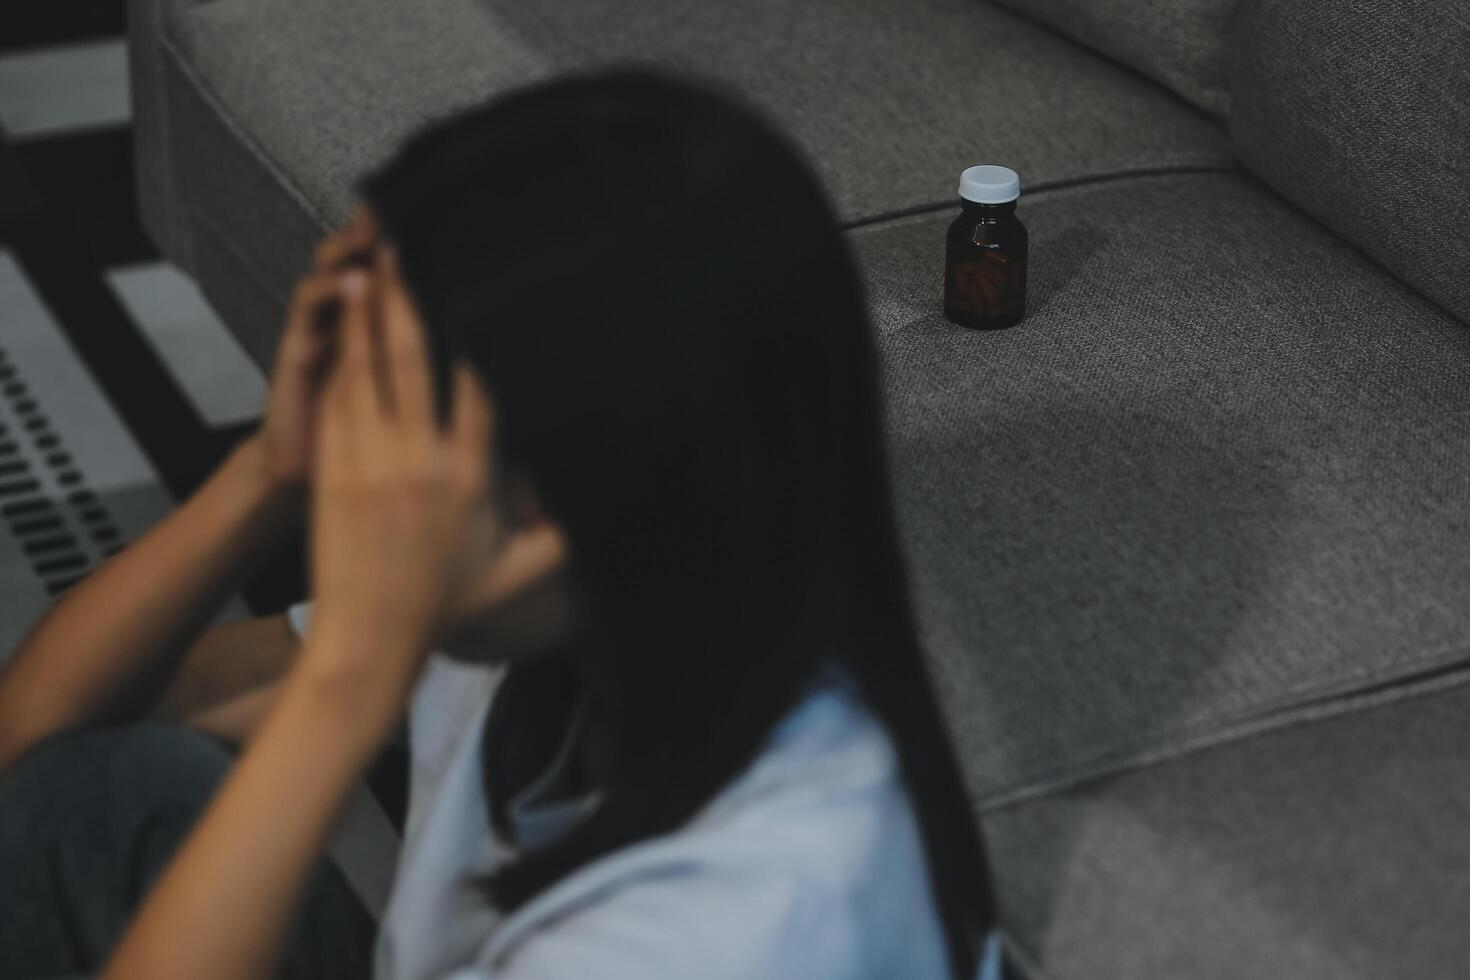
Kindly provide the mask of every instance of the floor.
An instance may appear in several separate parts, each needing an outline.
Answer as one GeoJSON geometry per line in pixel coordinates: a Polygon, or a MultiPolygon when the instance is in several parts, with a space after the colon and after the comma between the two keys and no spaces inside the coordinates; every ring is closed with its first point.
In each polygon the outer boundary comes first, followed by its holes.
{"type": "MultiPolygon", "coordinates": [[[[188,497],[258,420],[267,382],[187,277],[160,256],[139,223],[134,192],[122,0],[59,0],[46,4],[11,4],[0,10],[0,660],[10,653],[26,629],[57,597],[188,497]]],[[[373,792],[358,794],[334,851],[371,907],[380,907],[391,871],[392,830],[383,811],[401,819],[402,778],[385,764],[370,779],[373,792]]],[[[304,551],[298,534],[225,606],[217,622],[273,613],[304,595],[304,551]]]]}
{"type": "MultiPolygon", "coordinates": [[[[0,586],[6,598],[0,617],[0,652],[6,652],[51,600],[192,492],[236,441],[253,429],[265,391],[265,380],[186,277],[159,256],[139,224],[134,200],[122,3],[46,4],[47,13],[0,29],[0,394],[0,586]]],[[[222,620],[275,611],[302,592],[299,541],[221,612],[222,620]]]]}

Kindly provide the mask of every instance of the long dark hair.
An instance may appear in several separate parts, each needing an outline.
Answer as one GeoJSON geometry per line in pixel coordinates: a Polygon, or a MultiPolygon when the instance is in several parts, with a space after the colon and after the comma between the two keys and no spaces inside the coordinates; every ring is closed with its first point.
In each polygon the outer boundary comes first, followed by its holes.
{"type": "Polygon", "coordinates": [[[877,362],[859,278],[827,197],[800,153],[740,97],[656,69],[636,66],[562,78],[521,90],[426,128],[362,186],[387,235],[397,243],[403,273],[429,328],[441,394],[451,358],[469,358],[496,399],[499,451],[507,466],[527,473],[546,509],[568,533],[578,580],[596,609],[618,703],[616,777],[595,814],[558,841],[521,858],[490,883],[496,901],[513,908],[599,855],[681,826],[755,758],[768,734],[829,658],[844,667],[891,736],[916,813],[956,977],[973,977],[981,938],[994,920],[984,850],[918,646],[892,514],[883,454],[877,362]]]}

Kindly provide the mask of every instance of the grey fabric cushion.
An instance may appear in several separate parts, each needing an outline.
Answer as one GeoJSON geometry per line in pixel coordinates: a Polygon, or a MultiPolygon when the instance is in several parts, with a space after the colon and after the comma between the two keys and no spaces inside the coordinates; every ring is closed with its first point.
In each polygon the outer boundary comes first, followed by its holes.
{"type": "Polygon", "coordinates": [[[1204,109],[1221,116],[1229,113],[1234,41],[1234,19],[1241,0],[995,0],[1005,6],[1031,16],[1093,48],[1138,69],[1204,109]]]}
{"type": "MultiPolygon", "coordinates": [[[[320,0],[217,0],[167,6],[164,29],[170,145],[151,152],[174,160],[181,211],[227,240],[266,289],[282,297],[303,267],[316,230],[346,215],[353,178],[391,152],[402,136],[430,117],[547,75],[633,58],[684,68],[734,84],[769,110],[813,156],[845,218],[852,220],[952,200],[960,169],[983,159],[1007,162],[1032,186],[1160,167],[1234,167],[1223,129],[1140,78],[1007,11],[971,0],[819,0],[803,4],[764,0],[749,4],[583,0],[521,5],[504,0],[427,0],[408,9],[394,0],[364,0],[345,15],[340,5],[320,0]]],[[[270,349],[278,323],[239,323],[227,308],[225,315],[254,351],[270,349]]],[[[189,264],[187,230],[165,245],[189,264]]],[[[225,302],[235,290],[202,279],[209,296],[225,302]]]]}
{"type": "Polygon", "coordinates": [[[1470,801],[1470,688],[1463,688],[1247,740],[1051,799],[991,814],[985,820],[1003,918],[1023,960],[1040,960],[1039,975],[1050,979],[1137,978],[1344,980],[1463,977],[1470,960],[1470,933],[1463,924],[1470,901],[1470,801]]]}
{"type": "Polygon", "coordinates": [[[1030,315],[1018,328],[970,333],[940,316],[944,229],[949,211],[853,231],[866,274],[884,361],[896,501],[922,628],[973,792],[986,805],[1015,800],[1295,718],[1368,688],[1385,698],[1451,679],[1470,658],[1470,330],[1243,174],[1135,178],[1022,196],[1019,213],[1031,234],[1030,315]]]}
{"type": "Polygon", "coordinates": [[[1242,19],[1241,63],[1236,74],[1232,137],[1242,160],[1276,189],[1461,318],[1470,322],[1470,69],[1470,3],[1435,0],[1247,0],[1242,19]]]}

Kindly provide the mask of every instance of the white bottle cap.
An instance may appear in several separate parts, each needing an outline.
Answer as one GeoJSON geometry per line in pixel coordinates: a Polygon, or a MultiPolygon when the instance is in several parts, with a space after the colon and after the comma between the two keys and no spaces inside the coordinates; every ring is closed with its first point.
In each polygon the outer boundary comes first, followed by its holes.
{"type": "Polygon", "coordinates": [[[1016,172],[1007,167],[992,165],[982,165],[966,168],[960,176],[959,195],[965,200],[985,204],[1003,204],[1019,199],[1020,183],[1016,172]]]}

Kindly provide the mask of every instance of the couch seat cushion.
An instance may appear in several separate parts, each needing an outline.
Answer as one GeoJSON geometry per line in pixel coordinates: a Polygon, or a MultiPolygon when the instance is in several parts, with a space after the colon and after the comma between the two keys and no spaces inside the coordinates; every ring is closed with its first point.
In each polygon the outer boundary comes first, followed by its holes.
{"type": "Polygon", "coordinates": [[[1369,689],[1384,699],[1460,676],[1470,651],[1470,330],[1242,173],[1140,177],[1022,196],[1020,214],[1031,232],[1030,314],[1019,327],[978,333],[950,325],[940,314],[945,211],[852,231],[867,276],[885,373],[896,501],[922,628],[977,800],[987,804],[1015,800],[1317,712],[1369,689]]]}
{"type": "Polygon", "coordinates": [[[1005,925],[1019,946],[1017,958],[1040,964],[1035,977],[1053,980],[1130,977],[1236,980],[1247,977],[1328,980],[1461,977],[1470,961],[1470,933],[1463,926],[1470,900],[1470,785],[1470,688],[1461,688],[1255,737],[1063,795],[991,814],[985,819],[1005,925]]]}

